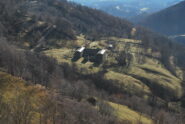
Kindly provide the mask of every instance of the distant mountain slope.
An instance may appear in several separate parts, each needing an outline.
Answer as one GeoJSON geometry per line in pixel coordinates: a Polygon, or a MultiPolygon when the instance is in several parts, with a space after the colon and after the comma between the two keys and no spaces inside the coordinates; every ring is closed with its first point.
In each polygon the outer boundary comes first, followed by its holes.
{"type": "Polygon", "coordinates": [[[182,0],[162,0],[164,1],[158,0],[69,0],[72,1],[77,2],[83,5],[89,6],[90,7],[102,10],[115,16],[116,16],[128,19],[132,21],[136,21],[132,18],[139,15],[143,15],[143,14],[156,12],[173,5],[181,1],[182,0]]]}
{"type": "Polygon", "coordinates": [[[185,32],[185,18],[184,14],[185,10],[185,1],[182,2],[174,6],[168,8],[157,13],[151,15],[147,17],[139,23],[142,24],[142,25],[154,30],[154,31],[165,34],[166,35],[175,35],[184,34],[185,32]]]}
{"type": "Polygon", "coordinates": [[[168,37],[180,43],[185,44],[185,35],[175,35],[168,37]]]}

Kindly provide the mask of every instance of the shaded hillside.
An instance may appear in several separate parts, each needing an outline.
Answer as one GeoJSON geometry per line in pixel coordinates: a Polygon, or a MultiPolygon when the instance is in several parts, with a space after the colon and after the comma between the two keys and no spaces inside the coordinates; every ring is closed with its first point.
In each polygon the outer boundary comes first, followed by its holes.
{"type": "Polygon", "coordinates": [[[185,44],[185,35],[176,35],[168,37],[180,43],[185,44]]]}
{"type": "Polygon", "coordinates": [[[6,30],[4,31],[4,35],[14,36],[19,40],[32,42],[31,46],[35,46],[41,39],[49,42],[50,41],[66,39],[71,40],[75,39],[77,35],[83,33],[89,38],[93,40],[102,37],[110,36],[125,37],[129,37],[131,29],[132,28],[131,23],[109,15],[97,10],[91,9],[75,4],[66,2],[65,0],[61,0],[60,2],[56,0],[52,1],[53,0],[24,1],[20,2],[16,2],[16,0],[9,0],[9,2],[3,1],[0,2],[0,6],[3,6],[0,12],[1,14],[1,18],[0,23],[1,21],[2,26],[6,27],[6,30]],[[9,9],[12,5],[16,6],[10,9],[9,9]]]}
{"type": "Polygon", "coordinates": [[[142,25],[147,27],[157,32],[167,35],[175,35],[184,34],[185,32],[185,18],[184,14],[185,8],[185,1],[183,1],[178,4],[161,11],[157,13],[155,13],[149,16],[142,20],[139,24],[143,24],[142,25]]]}

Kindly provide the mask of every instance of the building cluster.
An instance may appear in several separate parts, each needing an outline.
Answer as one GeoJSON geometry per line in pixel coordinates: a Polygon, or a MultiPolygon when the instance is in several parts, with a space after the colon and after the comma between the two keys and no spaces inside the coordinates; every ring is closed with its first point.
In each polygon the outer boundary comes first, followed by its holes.
{"type": "Polygon", "coordinates": [[[77,60],[81,58],[82,57],[83,57],[85,61],[89,61],[100,64],[101,63],[105,60],[106,56],[106,54],[107,50],[105,49],[97,49],[99,48],[95,49],[88,48],[82,47],[81,47],[77,49],[74,54],[73,60],[77,60]]]}

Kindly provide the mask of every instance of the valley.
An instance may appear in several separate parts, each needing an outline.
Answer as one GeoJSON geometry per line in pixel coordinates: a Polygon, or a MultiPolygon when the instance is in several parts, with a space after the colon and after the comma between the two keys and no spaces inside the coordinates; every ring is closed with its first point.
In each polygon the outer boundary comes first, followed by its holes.
{"type": "Polygon", "coordinates": [[[101,1],[97,0],[87,0],[89,1],[83,0],[68,0],[71,1],[76,2],[80,4],[101,10],[110,14],[116,16],[123,18],[125,18],[133,22],[135,22],[135,17],[140,16],[150,15],[151,14],[159,11],[168,7],[176,4],[183,0],[167,0],[163,1],[159,0],[152,1],[154,0],[128,0],[105,0],[101,1]]]}

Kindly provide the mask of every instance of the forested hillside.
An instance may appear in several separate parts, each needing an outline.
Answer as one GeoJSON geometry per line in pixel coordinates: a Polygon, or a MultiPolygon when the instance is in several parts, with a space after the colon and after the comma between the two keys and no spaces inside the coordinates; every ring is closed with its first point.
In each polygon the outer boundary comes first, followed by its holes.
{"type": "Polygon", "coordinates": [[[161,35],[152,32],[142,27],[135,27],[130,23],[124,20],[109,15],[103,12],[85,7],[62,0],[40,0],[36,1],[24,0],[1,0],[0,5],[0,103],[0,119],[0,123],[17,124],[101,124],[183,124],[184,120],[185,101],[184,90],[185,46],[173,42],[161,35]],[[83,46],[88,51],[96,51],[102,50],[106,51],[105,58],[101,63],[96,63],[91,60],[89,54],[87,59],[83,56],[76,60],[74,60],[76,49],[83,46]]]}
{"type": "Polygon", "coordinates": [[[111,16],[100,11],[95,10],[84,7],[71,3],[66,2],[65,0],[59,1],[47,1],[42,0],[38,1],[26,1],[18,2],[18,5],[12,8],[12,4],[13,5],[17,4],[11,1],[13,0],[9,0],[8,4],[1,1],[1,22],[6,28],[5,32],[8,32],[8,35],[17,36],[22,40],[31,42],[31,46],[32,45],[38,44],[33,42],[35,42],[42,38],[42,36],[45,36],[45,40],[49,41],[67,39],[75,39],[77,34],[83,33],[89,38],[93,40],[105,36],[112,36],[125,37],[129,37],[129,33],[131,30],[131,23],[111,16]]]}
{"type": "Polygon", "coordinates": [[[167,35],[181,35],[185,33],[185,22],[184,13],[183,13],[185,10],[185,1],[183,1],[175,5],[168,8],[153,14],[147,17],[139,23],[147,27],[152,29],[157,32],[167,35]]]}

